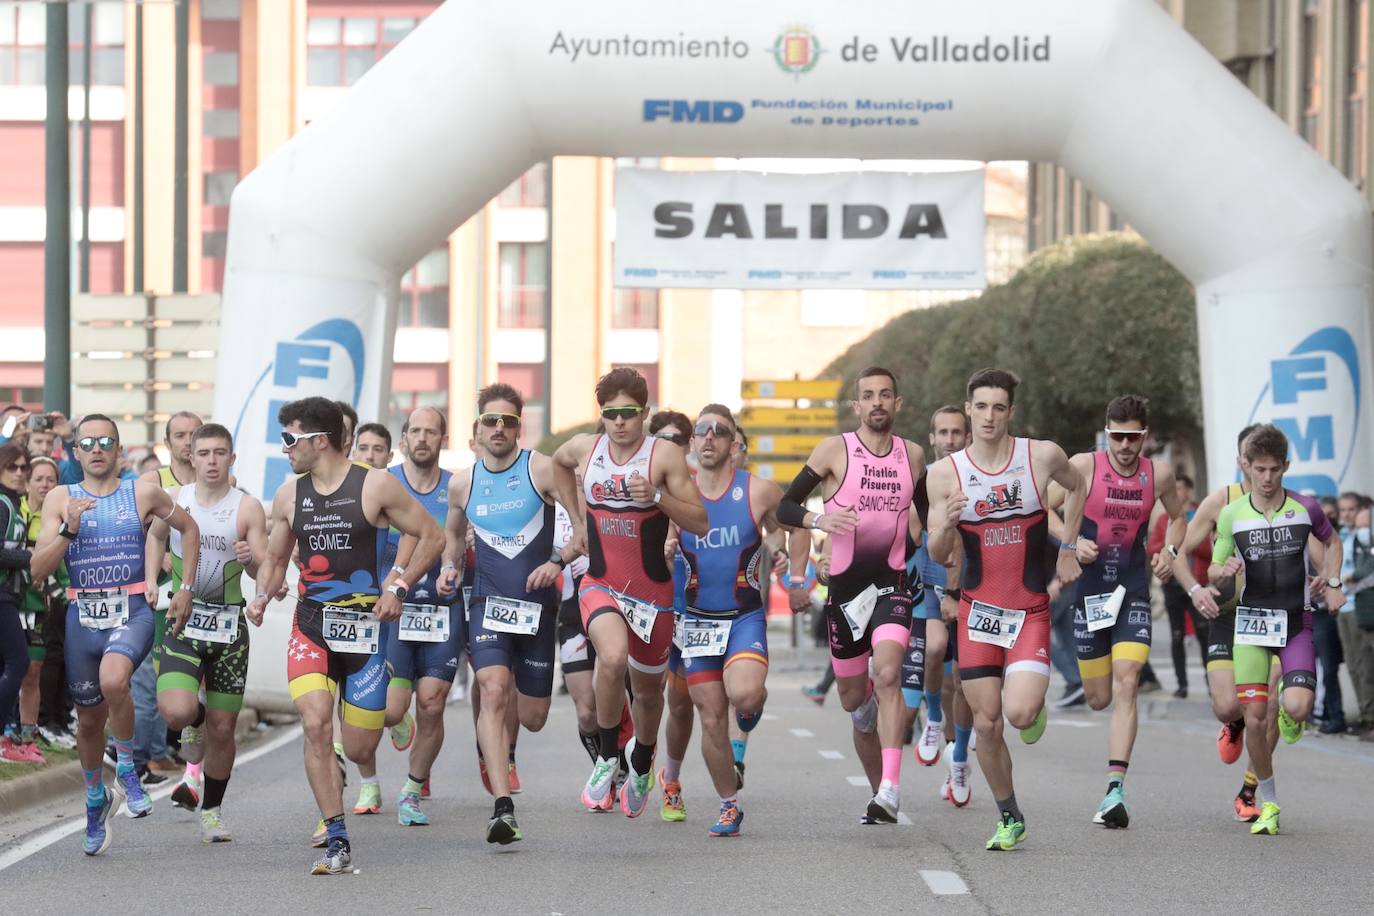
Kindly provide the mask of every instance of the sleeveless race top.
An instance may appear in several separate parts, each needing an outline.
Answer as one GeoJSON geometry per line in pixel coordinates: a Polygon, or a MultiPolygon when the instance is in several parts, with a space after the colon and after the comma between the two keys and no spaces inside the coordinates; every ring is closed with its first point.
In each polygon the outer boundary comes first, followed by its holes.
{"type": "MultiPolygon", "coordinates": [[[[404,472],[404,463],[389,467],[388,472],[397,477],[405,488],[437,522],[441,529],[445,528],[448,512],[448,489],[452,473],[441,469],[435,488],[425,492],[418,491],[410,483],[404,472]]],[[[407,601],[415,603],[447,603],[454,599],[440,600],[437,590],[437,580],[442,568],[441,557],[430,570],[409,586],[407,601]]],[[[383,560],[383,568],[388,571],[395,563],[401,535],[399,531],[393,527],[388,530],[383,560]]]]}
{"type": "Polygon", "coordinates": [[[978,600],[1004,609],[1033,610],[1047,607],[1048,566],[1050,557],[1047,518],[1034,478],[1029,439],[1016,437],[1006,466],[993,472],[978,467],[964,450],[951,455],[959,487],[969,497],[957,524],[964,550],[962,593],[964,600],[978,600]]]}
{"type": "MultiPolygon", "coordinates": [[[[234,549],[237,538],[238,511],[245,493],[232,486],[223,498],[212,507],[202,507],[195,498],[196,484],[183,485],[175,501],[196,521],[200,534],[200,548],[193,593],[196,598],[214,604],[241,605],[245,603],[241,583],[243,567],[238,561],[234,549]]],[[[173,592],[181,587],[183,573],[182,567],[183,549],[181,533],[173,528],[170,533],[173,592]]]]}
{"type": "Polygon", "coordinates": [[[113,493],[102,497],[90,493],[80,484],[67,484],[69,498],[95,498],[96,505],[82,514],[76,538],[67,545],[66,560],[72,589],[105,589],[120,588],[131,591],[144,584],[144,555],[146,532],[136,504],[135,480],[124,479],[113,493]]]}
{"type": "Polygon", "coordinates": [[[708,516],[709,532],[703,537],[683,530],[679,543],[688,567],[685,597],[688,608],[714,614],[731,614],[753,610],[762,606],[760,587],[761,540],[759,527],[750,507],[750,473],[741,469],[736,471],[724,493],[717,499],[702,498],[708,516]]]}
{"type": "Polygon", "coordinates": [[[551,559],[555,532],[555,513],[553,504],[545,502],[533,483],[529,468],[531,452],[525,448],[508,470],[490,471],[483,460],[473,466],[471,486],[465,509],[466,516],[474,528],[475,575],[473,595],[525,599],[526,582],[531,572],[551,559]]]}
{"type": "Polygon", "coordinates": [[[1253,494],[1228,504],[1218,517],[1216,542],[1213,551],[1213,563],[1222,564],[1234,554],[1243,560],[1245,577],[1239,601],[1248,606],[1299,612],[1311,606],[1308,579],[1309,562],[1308,543],[1310,534],[1325,544],[1334,536],[1333,528],[1318,503],[1312,498],[1286,490],[1284,501],[1269,519],[1253,505],[1253,494]]]}
{"type": "Polygon", "coordinates": [[[865,576],[884,571],[904,571],[908,516],[914,497],[915,485],[904,440],[894,438],[887,454],[880,456],[873,453],[865,446],[856,433],[849,432],[842,435],[847,458],[846,472],[836,491],[824,501],[826,513],[852,507],[859,513],[859,525],[852,533],[832,535],[831,577],[843,576],[852,569],[856,575],[865,576]]]}
{"type": "Polygon", "coordinates": [[[584,473],[583,488],[587,509],[589,567],[583,586],[597,585],[620,591],[663,608],[670,607],[673,595],[673,578],[663,553],[669,525],[669,518],[652,500],[640,501],[630,498],[627,481],[638,475],[650,480],[655,438],[646,438],[626,462],[618,464],[611,455],[609,437],[598,436],[584,473]]]}
{"type": "Polygon", "coordinates": [[[1139,458],[1137,472],[1129,477],[1118,474],[1105,451],[1094,452],[1094,463],[1080,536],[1093,540],[1099,548],[1096,561],[1083,567],[1078,590],[1078,595],[1095,595],[1110,592],[1121,584],[1131,596],[1147,596],[1150,578],[1146,541],[1150,516],[1155,500],[1155,481],[1152,463],[1148,458],[1139,458]]]}
{"type": "Polygon", "coordinates": [[[297,478],[293,531],[298,543],[301,562],[300,597],[321,604],[327,603],[364,611],[370,610],[380,597],[380,583],[386,578],[382,568],[387,531],[374,525],[367,519],[362,502],[363,485],[370,468],[352,463],[344,480],[332,494],[320,495],[308,473],[297,478]]]}

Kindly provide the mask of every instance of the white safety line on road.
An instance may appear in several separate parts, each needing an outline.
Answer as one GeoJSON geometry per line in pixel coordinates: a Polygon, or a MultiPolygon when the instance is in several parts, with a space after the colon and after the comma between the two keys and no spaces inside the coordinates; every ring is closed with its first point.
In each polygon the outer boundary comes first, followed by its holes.
{"type": "Polygon", "coordinates": [[[835,750],[821,750],[817,753],[824,759],[831,760],[840,760],[844,759],[844,755],[840,752],[835,750]]]}
{"type": "Polygon", "coordinates": [[[793,736],[800,738],[810,738],[814,737],[814,733],[810,730],[802,728],[791,728],[790,731],[793,736]]]}
{"type": "Polygon", "coordinates": [[[969,889],[965,882],[954,872],[938,870],[920,870],[919,874],[933,893],[937,895],[948,895],[969,894],[969,889]]]}
{"type": "Polygon", "coordinates": [[[866,776],[850,776],[846,778],[850,785],[854,786],[871,787],[866,776]]]}
{"type": "Polygon", "coordinates": [[[762,713],[760,717],[761,721],[776,721],[779,717],[775,715],[770,713],[762,713]]]}
{"type": "MultiPolygon", "coordinates": [[[[0,854],[0,872],[18,863],[64,838],[85,829],[85,819],[84,815],[47,830],[7,851],[0,854]]],[[[240,767],[276,750],[300,737],[303,729],[297,724],[265,744],[237,757],[234,768],[240,767]]],[[[153,800],[168,797],[180,782],[168,780],[167,784],[148,793],[153,800]]]]}
{"type": "Polygon", "coordinates": [[[1072,727],[1082,729],[1099,727],[1100,723],[1095,721],[1088,721],[1072,719],[1050,718],[1047,724],[1072,727]]]}

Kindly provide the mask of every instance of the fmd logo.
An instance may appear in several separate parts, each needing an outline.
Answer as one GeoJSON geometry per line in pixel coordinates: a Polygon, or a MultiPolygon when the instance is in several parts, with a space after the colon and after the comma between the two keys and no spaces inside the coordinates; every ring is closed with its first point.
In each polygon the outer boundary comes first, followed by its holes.
{"type": "Polygon", "coordinates": [[[647,99],[643,103],[643,120],[650,123],[667,117],[676,123],[690,122],[728,124],[734,124],[744,117],[744,106],[736,101],[720,100],[647,99]]]}
{"type": "Polygon", "coordinates": [[[1287,356],[1269,362],[1269,378],[1250,413],[1250,422],[1272,422],[1289,438],[1292,467],[1285,480],[1286,486],[1298,492],[1309,490],[1319,495],[1337,495],[1351,464],[1358,439],[1361,410],[1362,377],[1356,344],[1346,329],[1333,326],[1317,330],[1293,348],[1287,356]]]}
{"type": "Polygon", "coordinates": [[[235,440],[239,441],[242,428],[254,434],[261,428],[265,447],[261,494],[269,499],[290,472],[289,461],[281,453],[280,426],[277,419],[280,408],[290,401],[318,395],[337,399],[341,391],[351,394],[350,403],[357,404],[361,394],[366,360],[363,334],[357,324],[347,319],[331,318],[320,322],[302,331],[293,338],[276,342],[272,359],[252,387],[234,427],[235,440]]]}

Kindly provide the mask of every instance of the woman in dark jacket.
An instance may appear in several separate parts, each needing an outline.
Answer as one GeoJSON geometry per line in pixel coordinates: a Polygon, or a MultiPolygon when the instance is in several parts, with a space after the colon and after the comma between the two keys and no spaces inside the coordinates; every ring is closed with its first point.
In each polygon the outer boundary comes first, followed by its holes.
{"type": "MultiPolygon", "coordinates": [[[[26,540],[26,529],[20,508],[22,496],[27,487],[30,460],[22,447],[11,443],[0,446],[0,714],[7,717],[17,701],[21,685],[29,666],[27,637],[20,615],[20,605],[28,585],[30,556],[26,540]]],[[[10,762],[33,763],[45,762],[34,745],[19,745],[6,735],[0,739],[0,758],[10,762]]]]}

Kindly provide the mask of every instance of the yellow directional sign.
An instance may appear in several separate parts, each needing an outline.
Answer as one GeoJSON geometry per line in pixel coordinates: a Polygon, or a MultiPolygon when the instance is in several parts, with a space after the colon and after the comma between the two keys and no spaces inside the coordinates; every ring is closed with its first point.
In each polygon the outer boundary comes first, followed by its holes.
{"type": "Polygon", "coordinates": [[[775,481],[784,486],[791,482],[801,471],[805,465],[805,461],[757,461],[748,463],[749,470],[761,478],[775,481]]]}
{"type": "Polygon", "coordinates": [[[747,380],[742,382],[741,395],[743,399],[788,399],[833,400],[838,398],[842,382],[840,379],[818,379],[814,380],[747,380]]]}
{"type": "Polygon", "coordinates": [[[741,413],[740,422],[751,435],[756,435],[755,428],[804,429],[821,429],[832,430],[836,428],[836,413],[834,409],[826,408],[807,408],[809,409],[746,406],[741,413]]]}
{"type": "Polygon", "coordinates": [[[761,457],[777,458],[808,457],[816,446],[826,438],[827,434],[779,434],[777,435],[758,435],[751,437],[750,448],[751,454],[761,457]]]}

